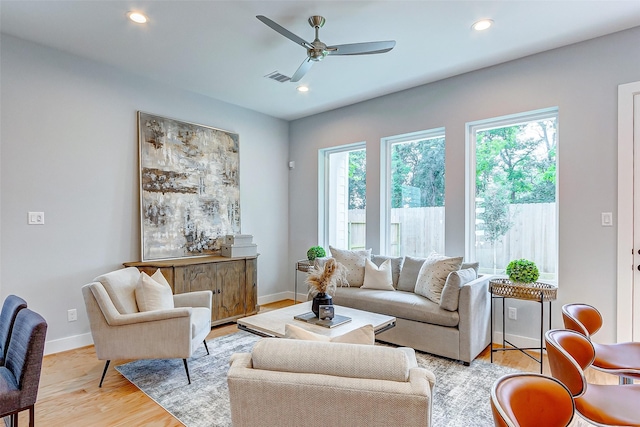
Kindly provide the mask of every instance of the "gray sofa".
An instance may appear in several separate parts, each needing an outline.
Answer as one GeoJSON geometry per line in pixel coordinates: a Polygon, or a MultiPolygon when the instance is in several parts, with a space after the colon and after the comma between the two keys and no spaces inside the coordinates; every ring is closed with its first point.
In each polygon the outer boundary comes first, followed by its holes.
{"type": "MultiPolygon", "coordinates": [[[[338,287],[333,296],[334,304],[397,317],[396,326],[375,336],[377,340],[407,347],[460,361],[467,365],[490,344],[490,296],[488,289],[489,275],[480,275],[473,280],[459,284],[458,303],[444,309],[441,305],[413,292],[411,288],[411,281],[414,285],[420,263],[425,259],[406,257],[392,259],[394,291],[373,289],[351,286],[338,287]]],[[[377,266],[390,257],[373,255],[371,259],[377,266]]],[[[477,271],[477,263],[463,263],[461,269],[473,268],[477,271]]]]}

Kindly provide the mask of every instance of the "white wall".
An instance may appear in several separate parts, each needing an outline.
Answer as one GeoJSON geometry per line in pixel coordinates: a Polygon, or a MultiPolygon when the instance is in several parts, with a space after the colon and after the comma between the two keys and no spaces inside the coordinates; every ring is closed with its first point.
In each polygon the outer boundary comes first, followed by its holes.
{"type": "Polygon", "coordinates": [[[122,267],[122,262],[140,260],[138,157],[136,110],[216,127],[238,133],[240,138],[241,225],[243,233],[253,234],[259,250],[259,296],[266,301],[283,291],[291,270],[282,252],[287,249],[288,157],[288,126],[287,122],[203,96],[183,91],[94,62],[2,34],[1,67],[1,156],[0,177],[1,225],[0,292],[3,298],[12,293],[21,296],[48,321],[47,352],[58,351],[89,343],[89,327],[80,288],[98,275],[122,267]],[[27,211],[45,211],[45,226],[27,226],[27,211]],[[78,322],[67,323],[67,309],[78,308],[78,322]]]}
{"type": "MultiPolygon", "coordinates": [[[[554,327],[561,326],[560,306],[568,302],[587,302],[600,308],[606,323],[597,337],[601,342],[614,341],[616,326],[616,228],[600,226],[600,212],[616,212],[617,148],[617,85],[640,80],[640,26],[630,30],[536,55],[291,122],[290,127],[290,158],[296,165],[290,176],[290,217],[289,264],[304,256],[308,247],[317,244],[317,196],[311,189],[317,188],[317,149],[362,141],[367,141],[367,244],[376,254],[380,249],[379,221],[380,201],[380,140],[384,137],[441,127],[446,127],[446,254],[464,255],[465,203],[465,123],[472,121],[555,106],[559,108],[558,178],[559,186],[559,299],[554,304],[554,327]]],[[[508,332],[527,337],[539,337],[539,306],[535,303],[517,303],[520,321],[507,325],[508,332]]]]}

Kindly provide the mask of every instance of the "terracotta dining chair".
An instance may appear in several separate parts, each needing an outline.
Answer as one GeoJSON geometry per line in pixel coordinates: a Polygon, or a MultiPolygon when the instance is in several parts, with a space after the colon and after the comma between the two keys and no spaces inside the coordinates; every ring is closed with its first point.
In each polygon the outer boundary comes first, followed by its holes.
{"type": "MultiPolygon", "coordinates": [[[[630,384],[635,379],[640,379],[640,342],[627,342],[611,344],[599,344],[592,341],[595,352],[595,358],[592,365],[596,370],[619,376],[621,384],[630,384]]],[[[601,328],[603,321],[601,314],[595,307],[582,303],[565,304],[562,308],[562,314],[565,328],[581,333],[591,340],[591,336],[601,328]]]]}
{"type": "Polygon", "coordinates": [[[595,357],[595,350],[589,339],[583,334],[570,330],[548,330],[545,339],[550,368],[553,376],[564,384],[571,392],[574,398],[576,411],[584,418],[593,424],[605,426],[640,426],[640,384],[618,385],[605,385],[588,383],[585,377],[584,370],[590,367],[595,357]]]}
{"type": "Polygon", "coordinates": [[[491,392],[491,405],[495,427],[565,427],[569,425],[573,418],[575,411],[575,407],[572,394],[561,382],[554,378],[534,373],[517,373],[506,375],[498,379],[493,385],[491,392]]]}

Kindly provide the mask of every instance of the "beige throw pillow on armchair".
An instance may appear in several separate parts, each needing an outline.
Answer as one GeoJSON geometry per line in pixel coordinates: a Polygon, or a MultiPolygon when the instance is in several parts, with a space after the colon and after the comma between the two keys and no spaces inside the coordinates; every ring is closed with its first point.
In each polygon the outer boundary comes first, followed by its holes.
{"type": "Polygon", "coordinates": [[[448,257],[434,253],[432,253],[425,261],[421,268],[416,282],[415,293],[423,296],[436,303],[440,304],[441,294],[446,282],[449,273],[459,270],[461,266],[463,257],[448,257]]]}
{"type": "Polygon", "coordinates": [[[142,271],[140,275],[135,291],[136,302],[140,312],[167,309],[174,309],[174,303],[172,290],[170,286],[163,277],[160,281],[164,281],[164,283],[160,283],[152,278],[153,276],[157,278],[156,273],[151,277],[142,271]]]}

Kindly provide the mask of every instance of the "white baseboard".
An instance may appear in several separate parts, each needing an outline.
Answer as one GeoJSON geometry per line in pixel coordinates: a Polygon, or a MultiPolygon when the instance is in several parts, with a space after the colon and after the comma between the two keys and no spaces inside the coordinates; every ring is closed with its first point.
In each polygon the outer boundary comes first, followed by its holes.
{"type": "Polygon", "coordinates": [[[275,294],[267,295],[262,296],[258,298],[258,305],[267,304],[274,302],[280,301],[288,299],[293,299],[293,292],[287,292],[280,292],[275,294]]]}
{"type": "MultiPolygon", "coordinates": [[[[259,297],[258,302],[260,304],[266,304],[279,301],[286,300],[294,300],[294,291],[286,291],[275,294],[259,297]]],[[[298,292],[297,302],[307,301],[307,294],[298,292]]]]}
{"type": "MultiPolygon", "coordinates": [[[[506,340],[510,342],[514,345],[520,348],[540,348],[540,340],[535,338],[528,337],[510,334],[506,333],[506,340]]],[[[494,344],[502,345],[503,335],[501,332],[494,332],[493,339],[494,344]]],[[[543,346],[544,348],[544,341],[543,346]]]]}
{"type": "Polygon", "coordinates": [[[86,334],[78,335],[73,336],[45,342],[44,355],[52,354],[75,349],[93,344],[93,341],[91,333],[86,334]]]}

